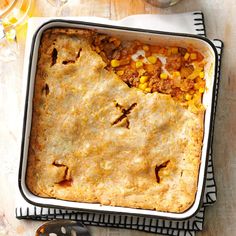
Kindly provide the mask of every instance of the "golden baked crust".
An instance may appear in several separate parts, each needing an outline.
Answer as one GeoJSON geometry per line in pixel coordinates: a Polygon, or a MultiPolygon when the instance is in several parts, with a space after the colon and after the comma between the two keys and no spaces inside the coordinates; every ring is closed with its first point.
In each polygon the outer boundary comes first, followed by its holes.
{"type": "Polygon", "coordinates": [[[44,33],[40,44],[33,105],[33,117],[30,141],[26,182],[28,187],[35,195],[82,202],[100,203],[106,205],[129,207],[171,212],[182,212],[189,208],[194,202],[197,184],[203,133],[203,112],[192,113],[168,95],[156,93],[146,93],[136,88],[130,88],[112,71],[108,71],[103,68],[107,65],[102,59],[91,47],[91,31],[74,29],[50,29],[44,33]]]}

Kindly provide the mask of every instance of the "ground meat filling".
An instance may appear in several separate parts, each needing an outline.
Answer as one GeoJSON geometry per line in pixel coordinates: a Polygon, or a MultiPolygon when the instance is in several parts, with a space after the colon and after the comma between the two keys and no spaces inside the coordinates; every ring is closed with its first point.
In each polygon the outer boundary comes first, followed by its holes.
{"type": "Polygon", "coordinates": [[[179,71],[184,64],[185,64],[180,53],[172,55],[171,55],[168,57],[167,58],[166,69],[170,72],[175,71],[179,71]]]}
{"type": "Polygon", "coordinates": [[[101,34],[95,34],[92,41],[92,47],[102,58],[107,65],[106,70],[112,70],[130,87],[136,87],[146,93],[157,92],[171,95],[175,99],[179,100],[184,105],[193,105],[198,109],[201,105],[201,99],[205,89],[204,70],[205,62],[204,57],[201,53],[192,48],[186,48],[175,46],[162,46],[145,44],[138,41],[123,41],[115,37],[101,34]]]}

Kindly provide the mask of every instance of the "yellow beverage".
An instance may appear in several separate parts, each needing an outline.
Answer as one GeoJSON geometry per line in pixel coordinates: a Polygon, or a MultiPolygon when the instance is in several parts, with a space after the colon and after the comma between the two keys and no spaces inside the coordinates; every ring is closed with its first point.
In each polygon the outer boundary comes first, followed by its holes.
{"type": "Polygon", "coordinates": [[[19,25],[23,23],[27,18],[30,8],[32,0],[0,0],[0,19],[6,31],[10,29],[12,29],[19,25]]]}
{"type": "Polygon", "coordinates": [[[23,32],[26,32],[26,27],[21,27],[27,20],[31,5],[33,0],[0,0],[0,63],[5,62],[11,61],[16,59],[19,52],[17,42],[20,39],[24,39],[26,34],[23,32]]]}

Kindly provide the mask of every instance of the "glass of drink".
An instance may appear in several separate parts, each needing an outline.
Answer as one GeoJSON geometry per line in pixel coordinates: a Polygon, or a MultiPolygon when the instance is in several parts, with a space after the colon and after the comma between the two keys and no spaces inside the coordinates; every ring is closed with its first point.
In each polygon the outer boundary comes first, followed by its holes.
{"type": "Polygon", "coordinates": [[[56,11],[56,16],[60,16],[62,15],[62,11],[65,4],[67,4],[69,0],[47,0],[54,8],[55,6],[57,10],[56,11]]]}
{"type": "Polygon", "coordinates": [[[17,46],[16,31],[17,27],[18,27],[25,23],[29,13],[32,1],[33,0],[0,0],[0,60],[8,61],[9,60],[15,59],[17,52],[17,46]]]}
{"type": "Polygon", "coordinates": [[[158,7],[163,8],[169,7],[174,5],[180,1],[181,0],[146,0],[147,2],[152,4],[158,7]]]}

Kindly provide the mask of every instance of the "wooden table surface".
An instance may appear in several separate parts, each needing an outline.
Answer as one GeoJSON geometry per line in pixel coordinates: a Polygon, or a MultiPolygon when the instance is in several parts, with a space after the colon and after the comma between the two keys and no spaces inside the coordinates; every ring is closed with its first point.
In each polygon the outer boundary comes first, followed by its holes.
{"type": "MultiPolygon", "coordinates": [[[[236,19],[235,15],[236,11],[236,0],[184,0],[175,6],[167,9],[159,9],[150,5],[143,0],[69,0],[69,2],[62,10],[61,14],[64,16],[96,16],[105,17],[113,19],[120,19],[129,15],[144,13],[164,14],[169,13],[176,13],[199,10],[204,11],[208,38],[219,38],[223,40],[225,44],[218,104],[215,128],[213,151],[213,156],[218,193],[217,203],[213,206],[207,208],[204,230],[196,235],[213,236],[231,236],[236,235],[236,144],[236,69],[234,58],[236,54],[236,19]]],[[[20,54],[17,60],[9,63],[0,63],[0,161],[1,165],[0,176],[0,235],[20,235],[33,236],[36,229],[42,222],[22,221],[16,220],[14,214],[15,200],[14,196],[15,188],[15,179],[17,175],[17,169],[19,154],[20,132],[20,123],[17,119],[20,113],[22,76],[22,62],[24,47],[24,36],[20,37],[19,44],[20,54]]],[[[90,227],[92,235],[101,236],[128,236],[132,235],[136,236],[155,235],[136,231],[90,227]]],[[[34,16],[55,16],[57,10],[45,1],[47,0],[35,0],[31,15],[34,16]]]]}

